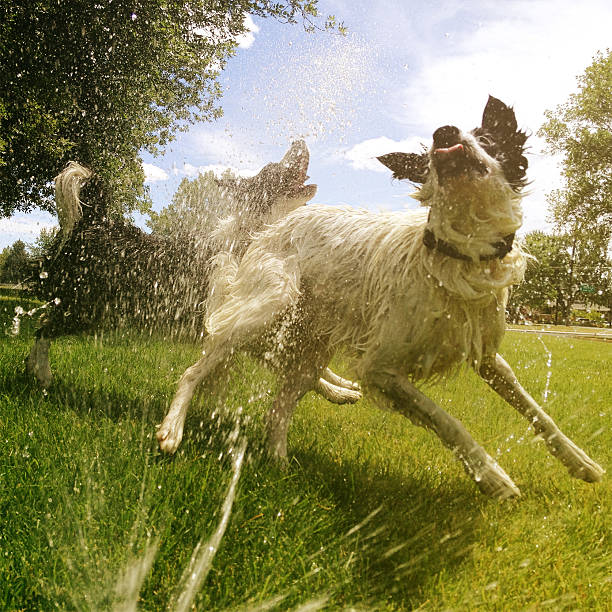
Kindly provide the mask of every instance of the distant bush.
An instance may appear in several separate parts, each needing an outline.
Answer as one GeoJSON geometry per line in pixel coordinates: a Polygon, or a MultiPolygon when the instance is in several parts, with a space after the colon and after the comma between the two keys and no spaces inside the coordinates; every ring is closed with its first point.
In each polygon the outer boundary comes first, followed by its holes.
{"type": "Polygon", "coordinates": [[[572,310],[572,318],[575,323],[580,325],[591,326],[603,327],[605,324],[605,317],[603,313],[595,311],[572,310]]]}

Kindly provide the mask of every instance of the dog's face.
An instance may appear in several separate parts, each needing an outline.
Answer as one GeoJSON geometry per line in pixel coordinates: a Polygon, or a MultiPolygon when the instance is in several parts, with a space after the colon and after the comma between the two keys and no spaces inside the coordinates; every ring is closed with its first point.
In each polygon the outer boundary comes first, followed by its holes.
{"type": "Polygon", "coordinates": [[[304,184],[308,178],[309,152],[303,139],[292,143],[289,149],[280,162],[267,164],[256,176],[248,178],[224,180],[219,183],[234,197],[242,200],[241,206],[250,213],[266,216],[270,219],[275,219],[308,202],[316,194],[317,186],[304,184]]]}
{"type": "Polygon", "coordinates": [[[457,127],[448,125],[438,128],[433,135],[433,144],[429,151],[420,154],[410,153],[391,153],[377,158],[392,171],[394,178],[406,179],[424,185],[434,173],[437,181],[442,186],[447,185],[457,178],[475,178],[484,177],[495,169],[500,169],[508,184],[516,193],[524,187],[526,180],[527,161],[524,155],[524,149],[526,134],[518,129],[514,111],[498,99],[490,96],[484,110],[481,126],[465,134],[457,127]]]}
{"type": "Polygon", "coordinates": [[[317,185],[304,185],[305,181],[309,178],[307,174],[309,162],[309,151],[303,139],[292,143],[288,151],[280,162],[267,164],[256,177],[254,188],[262,190],[272,194],[278,198],[303,200],[303,204],[316,194],[317,185]]]}

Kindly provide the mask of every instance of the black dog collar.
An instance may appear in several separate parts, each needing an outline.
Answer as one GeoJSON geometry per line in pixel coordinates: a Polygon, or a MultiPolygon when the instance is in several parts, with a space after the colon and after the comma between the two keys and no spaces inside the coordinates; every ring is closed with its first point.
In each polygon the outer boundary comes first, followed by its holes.
{"type": "MultiPolygon", "coordinates": [[[[431,250],[436,250],[443,254],[453,258],[465,261],[472,261],[472,258],[462,253],[455,247],[442,239],[436,238],[432,230],[426,227],[423,237],[423,242],[426,247],[431,250]]],[[[512,250],[515,234],[512,233],[502,238],[502,240],[491,245],[495,250],[495,253],[480,256],[480,261],[485,261],[497,258],[502,259],[512,250]]]]}

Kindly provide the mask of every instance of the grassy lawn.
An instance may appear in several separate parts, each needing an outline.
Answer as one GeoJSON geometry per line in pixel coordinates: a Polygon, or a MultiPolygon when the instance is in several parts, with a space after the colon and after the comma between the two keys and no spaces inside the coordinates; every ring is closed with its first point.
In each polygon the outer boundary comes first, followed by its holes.
{"type": "MultiPolygon", "coordinates": [[[[183,444],[174,458],[160,456],[153,436],[172,396],[179,375],[199,356],[198,346],[118,334],[62,338],[51,346],[55,382],[45,394],[23,375],[23,361],[32,342],[33,325],[25,316],[17,336],[10,335],[15,305],[24,304],[15,296],[4,296],[0,306],[0,610],[128,610],[120,588],[142,573],[139,610],[166,610],[198,541],[206,542],[219,525],[232,471],[235,439],[245,437],[249,444],[229,524],[194,604],[197,610],[609,610],[612,599],[612,488],[609,475],[597,486],[574,480],[531,434],[528,425],[469,371],[426,391],[447,410],[458,417],[513,478],[524,494],[519,499],[502,503],[484,498],[451,455],[435,437],[395,414],[379,411],[365,400],[354,406],[337,407],[311,393],[299,405],[289,434],[290,466],[284,471],[269,463],[261,452],[262,418],[274,394],[274,379],[245,358],[239,358],[227,377],[202,390],[189,417],[183,444]]],[[[612,343],[508,332],[502,350],[523,383],[578,445],[609,471],[612,465],[611,386],[612,343]]]]}

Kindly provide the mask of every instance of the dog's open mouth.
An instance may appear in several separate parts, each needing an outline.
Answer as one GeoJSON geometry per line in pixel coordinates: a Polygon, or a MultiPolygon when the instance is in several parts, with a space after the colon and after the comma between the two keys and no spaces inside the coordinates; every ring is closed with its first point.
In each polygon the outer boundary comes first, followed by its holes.
{"type": "Polygon", "coordinates": [[[290,149],[281,162],[281,165],[290,170],[286,186],[286,195],[291,198],[304,197],[308,195],[313,198],[317,185],[305,185],[306,181],[310,178],[307,173],[309,164],[309,153],[307,148],[305,142],[300,140],[293,143],[290,149]]]}
{"type": "Polygon", "coordinates": [[[287,195],[291,198],[306,198],[311,199],[315,194],[317,189],[317,185],[311,184],[305,185],[304,182],[310,178],[308,176],[304,176],[303,180],[297,180],[290,188],[287,195]]]}
{"type": "Polygon", "coordinates": [[[479,176],[485,175],[487,171],[486,165],[472,155],[463,143],[459,142],[448,146],[438,147],[433,150],[433,161],[439,177],[443,179],[469,175],[474,173],[479,176]]]}

